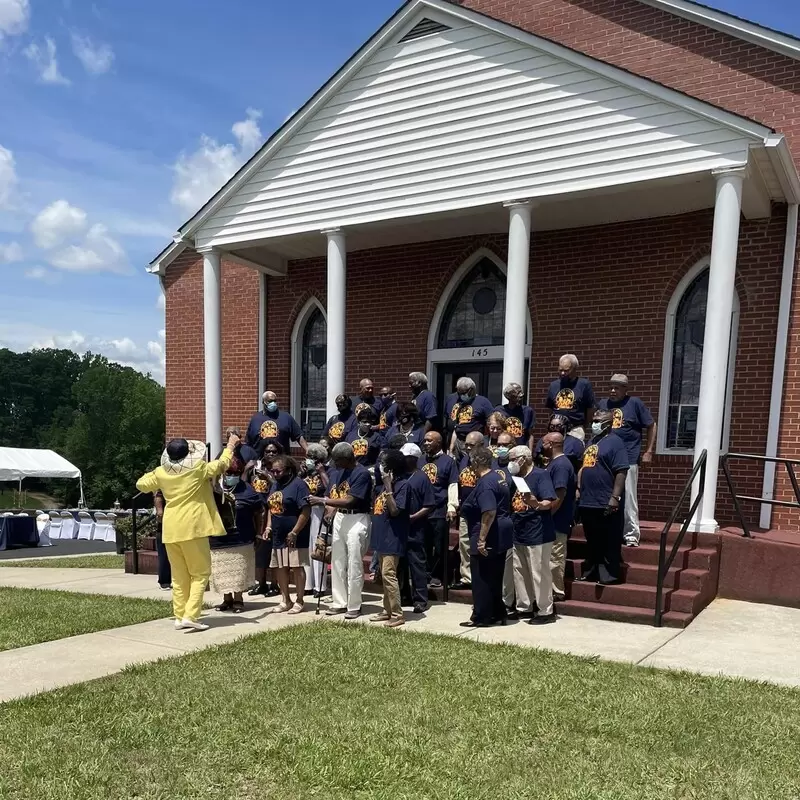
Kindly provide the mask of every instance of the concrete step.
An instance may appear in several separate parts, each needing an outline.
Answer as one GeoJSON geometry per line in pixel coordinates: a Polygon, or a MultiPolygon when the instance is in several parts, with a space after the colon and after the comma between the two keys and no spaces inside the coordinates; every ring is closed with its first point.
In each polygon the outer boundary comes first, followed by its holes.
{"type": "MultiPolygon", "coordinates": [[[[595,583],[565,580],[566,599],[617,606],[627,606],[655,610],[656,586],[642,586],[629,583],[610,586],[604,586],[595,583]]],[[[691,614],[697,614],[702,608],[701,592],[683,589],[664,589],[662,601],[664,610],[691,614]]]]}
{"type": "MultiPolygon", "coordinates": [[[[629,606],[621,606],[605,603],[586,602],[575,600],[566,600],[555,603],[556,613],[563,615],[641,624],[653,625],[655,612],[651,609],[629,606]]],[[[666,627],[685,628],[693,620],[693,615],[688,613],[670,611],[662,615],[662,624],[666,627]]]]}

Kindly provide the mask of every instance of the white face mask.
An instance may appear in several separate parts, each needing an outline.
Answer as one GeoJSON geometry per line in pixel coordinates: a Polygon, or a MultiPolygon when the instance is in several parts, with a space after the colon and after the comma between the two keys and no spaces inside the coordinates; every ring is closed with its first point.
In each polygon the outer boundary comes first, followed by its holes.
{"type": "Polygon", "coordinates": [[[604,429],[604,425],[599,422],[592,422],[592,432],[593,436],[598,436],[602,434],[604,429]]]}
{"type": "Polygon", "coordinates": [[[507,468],[510,474],[513,476],[519,475],[520,471],[520,465],[515,461],[510,461],[507,468]]]}

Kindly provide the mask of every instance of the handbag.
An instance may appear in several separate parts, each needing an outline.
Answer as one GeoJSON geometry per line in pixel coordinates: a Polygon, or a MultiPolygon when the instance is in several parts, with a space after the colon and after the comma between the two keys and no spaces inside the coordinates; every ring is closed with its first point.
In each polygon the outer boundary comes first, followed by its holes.
{"type": "Polygon", "coordinates": [[[320,525],[320,528],[310,555],[311,559],[326,564],[331,564],[332,538],[332,523],[323,520],[320,525]]]}

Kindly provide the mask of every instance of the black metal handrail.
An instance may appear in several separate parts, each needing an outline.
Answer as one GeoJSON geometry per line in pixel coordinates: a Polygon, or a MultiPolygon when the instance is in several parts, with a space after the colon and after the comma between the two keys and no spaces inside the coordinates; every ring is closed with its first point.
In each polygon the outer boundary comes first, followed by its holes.
{"type": "Polygon", "coordinates": [[[695,465],[671,514],[661,533],[657,579],[654,627],[661,627],[663,612],[663,586],[667,576],[704,494],[706,469],[708,455],[706,450],[703,450],[695,465]],[[668,557],[666,553],[667,540],[670,531],[682,508],[699,473],[700,478],[698,494],[693,501],[668,557]]]}
{"type": "Polygon", "coordinates": [[[795,470],[795,465],[800,465],[800,460],[757,455],[753,454],[728,453],[721,456],[721,464],[732,500],[743,531],[743,537],[751,538],[751,534],[743,513],[740,501],[747,501],[781,507],[800,509],[800,485],[795,470]],[[737,494],[733,482],[728,463],[732,459],[769,463],[782,464],[786,467],[788,476],[795,494],[796,502],[778,500],[767,498],[737,494]]]}

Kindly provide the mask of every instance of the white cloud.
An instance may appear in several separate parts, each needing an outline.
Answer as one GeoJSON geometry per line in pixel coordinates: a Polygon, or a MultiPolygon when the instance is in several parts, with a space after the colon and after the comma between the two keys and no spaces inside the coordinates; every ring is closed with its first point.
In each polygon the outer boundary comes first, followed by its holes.
{"type": "Polygon", "coordinates": [[[16,173],[15,160],[12,152],[0,144],[0,208],[7,208],[11,206],[17,188],[18,180],[16,173]]]}
{"type": "Polygon", "coordinates": [[[165,329],[162,329],[158,331],[158,335],[161,340],[165,342],[166,333],[165,329]]]}
{"type": "Polygon", "coordinates": [[[136,355],[138,349],[135,343],[130,338],[126,337],[121,339],[110,340],[109,345],[113,347],[120,356],[125,357],[131,357],[136,355]]]}
{"type": "Polygon", "coordinates": [[[81,233],[86,229],[88,223],[86,211],[71,205],[64,199],[56,201],[41,211],[31,223],[31,229],[36,245],[44,249],[50,249],[81,233]]]}
{"type": "Polygon", "coordinates": [[[26,269],[25,269],[23,274],[26,279],[38,281],[47,284],[55,284],[60,282],[61,278],[60,274],[51,270],[46,269],[42,267],[31,267],[26,269]]]}
{"type": "Polygon", "coordinates": [[[70,81],[60,73],[56,56],[56,44],[52,38],[46,36],[44,46],[42,47],[33,42],[23,51],[30,61],[36,66],[39,71],[40,80],[45,83],[65,85],[69,85],[70,81]]]}
{"type": "Polygon", "coordinates": [[[86,337],[74,330],[66,334],[54,334],[40,340],[34,341],[31,345],[31,349],[45,349],[60,348],[74,350],[78,350],[86,341],[86,337]]]}
{"type": "Polygon", "coordinates": [[[234,123],[231,130],[238,144],[228,143],[220,144],[214,139],[206,135],[201,135],[200,146],[191,154],[181,153],[173,167],[175,175],[170,199],[172,203],[188,213],[193,213],[211,197],[256,150],[263,137],[257,122],[261,115],[260,111],[248,107],[246,114],[247,119],[234,123]]]}
{"type": "Polygon", "coordinates": [[[30,16],[29,0],[0,0],[0,41],[5,36],[11,36],[23,33],[27,28],[30,16]]]}
{"type": "Polygon", "coordinates": [[[163,354],[163,349],[160,343],[153,341],[148,341],[147,346],[148,352],[154,357],[161,358],[163,354]]]}
{"type": "Polygon", "coordinates": [[[73,52],[89,74],[102,74],[108,72],[113,64],[114,52],[108,44],[96,44],[89,38],[73,32],[71,38],[73,52]]]}
{"type": "Polygon", "coordinates": [[[81,244],[73,244],[52,252],[48,259],[50,265],[59,269],[74,272],[104,272],[125,273],[129,272],[129,265],[124,249],[114,238],[109,235],[106,227],[101,224],[94,224],[89,230],[81,244]]]}
{"type": "Polygon", "coordinates": [[[16,242],[11,242],[7,244],[0,243],[0,263],[9,263],[21,261],[23,258],[23,252],[21,246],[16,242]]]}
{"type": "Polygon", "coordinates": [[[166,307],[166,301],[165,296],[162,291],[158,296],[156,305],[159,310],[164,311],[166,307]]]}

